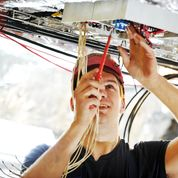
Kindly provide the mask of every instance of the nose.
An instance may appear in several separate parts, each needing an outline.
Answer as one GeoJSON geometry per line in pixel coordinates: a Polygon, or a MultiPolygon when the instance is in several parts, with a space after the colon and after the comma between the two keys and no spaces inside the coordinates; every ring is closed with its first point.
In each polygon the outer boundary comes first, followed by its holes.
{"type": "Polygon", "coordinates": [[[107,96],[106,90],[105,89],[101,89],[100,91],[101,95],[101,99],[108,97],[107,96]]]}

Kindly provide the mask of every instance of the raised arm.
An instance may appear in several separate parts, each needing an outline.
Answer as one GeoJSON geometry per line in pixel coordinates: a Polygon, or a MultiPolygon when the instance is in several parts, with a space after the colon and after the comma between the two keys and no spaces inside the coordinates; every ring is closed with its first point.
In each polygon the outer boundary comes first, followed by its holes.
{"type": "Polygon", "coordinates": [[[167,81],[165,78],[160,75],[157,71],[157,62],[152,49],[147,45],[145,41],[135,30],[131,25],[128,29],[128,36],[130,40],[130,56],[123,48],[119,47],[118,48],[119,50],[123,59],[124,64],[126,68],[133,78],[137,79],[140,83],[150,91],[156,95],[166,106],[170,109],[177,119],[178,119],[178,111],[177,107],[178,95],[178,89],[167,81]]]}
{"type": "Polygon", "coordinates": [[[52,147],[43,155],[23,174],[22,178],[60,178],[62,175],[69,161],[71,156],[74,152],[80,140],[88,127],[89,124],[96,114],[97,110],[97,107],[89,107],[92,106],[98,106],[99,103],[97,98],[101,98],[97,88],[100,88],[99,82],[93,79],[96,74],[96,69],[82,76],[82,77],[77,88],[74,93],[75,103],[75,117],[70,127],[61,138],[57,141],[57,143],[52,147]],[[89,96],[92,95],[96,97],[90,98],[89,96]]]}
{"type": "MultiPolygon", "coordinates": [[[[120,52],[123,59],[124,64],[129,73],[136,79],[145,87],[159,98],[172,112],[175,116],[177,121],[178,121],[178,110],[177,106],[178,98],[178,89],[167,81],[165,78],[160,75],[157,71],[157,62],[152,49],[147,45],[145,41],[135,30],[131,25],[128,29],[128,36],[130,40],[130,52],[129,56],[128,54],[123,48],[119,47],[118,46],[119,52],[120,52]]],[[[175,138],[174,140],[169,143],[166,153],[165,158],[165,166],[168,177],[173,178],[177,178],[178,176],[178,138],[175,138]]]]}
{"type": "Polygon", "coordinates": [[[43,155],[39,158],[37,160],[33,165],[29,168],[25,172],[22,177],[25,178],[48,178],[50,177],[57,178],[61,177],[65,168],[66,167],[71,155],[73,152],[75,148],[75,147],[79,141],[83,131],[81,127],[80,127],[74,122],[65,134],[58,140],[56,144],[52,147],[43,155]]]}

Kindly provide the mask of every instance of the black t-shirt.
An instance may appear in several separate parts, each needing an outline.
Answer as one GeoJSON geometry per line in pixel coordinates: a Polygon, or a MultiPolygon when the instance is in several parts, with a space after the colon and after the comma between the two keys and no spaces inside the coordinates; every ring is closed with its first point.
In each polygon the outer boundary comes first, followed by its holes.
{"type": "MultiPolygon", "coordinates": [[[[157,141],[145,142],[141,142],[135,145],[133,149],[130,149],[128,143],[126,143],[122,139],[119,144],[115,147],[113,151],[108,154],[101,156],[96,162],[92,155],[78,168],[74,171],[68,174],[67,178],[123,178],[166,178],[165,165],[165,153],[167,146],[169,142],[157,141]]],[[[84,149],[82,153],[84,155],[84,149]]]]}

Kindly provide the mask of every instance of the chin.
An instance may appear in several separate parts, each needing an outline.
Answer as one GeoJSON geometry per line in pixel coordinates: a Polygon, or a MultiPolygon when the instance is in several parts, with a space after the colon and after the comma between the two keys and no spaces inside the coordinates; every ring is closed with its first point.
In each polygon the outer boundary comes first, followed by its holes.
{"type": "Polygon", "coordinates": [[[107,121],[112,119],[114,117],[110,115],[112,114],[107,113],[104,113],[100,112],[99,115],[99,120],[103,121],[107,121]]]}
{"type": "Polygon", "coordinates": [[[99,117],[102,118],[108,118],[109,117],[109,113],[105,112],[99,112],[99,117]]]}
{"type": "Polygon", "coordinates": [[[97,136],[96,138],[96,142],[112,142],[116,140],[117,139],[113,136],[97,136]]]}
{"type": "Polygon", "coordinates": [[[106,123],[107,125],[108,121],[108,117],[104,117],[100,116],[99,119],[99,124],[101,124],[101,125],[106,123]]]}
{"type": "Polygon", "coordinates": [[[97,136],[96,138],[96,142],[109,142],[110,140],[110,138],[103,137],[101,136],[97,136]]]}

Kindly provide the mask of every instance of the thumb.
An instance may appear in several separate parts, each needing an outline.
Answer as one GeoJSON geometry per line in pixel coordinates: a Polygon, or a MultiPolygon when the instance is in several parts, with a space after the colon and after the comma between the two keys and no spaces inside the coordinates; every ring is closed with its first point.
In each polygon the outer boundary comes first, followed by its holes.
{"type": "Polygon", "coordinates": [[[119,51],[121,56],[123,60],[124,66],[127,68],[129,65],[130,61],[129,56],[126,50],[123,48],[119,46],[118,47],[118,51],[119,51]]]}

